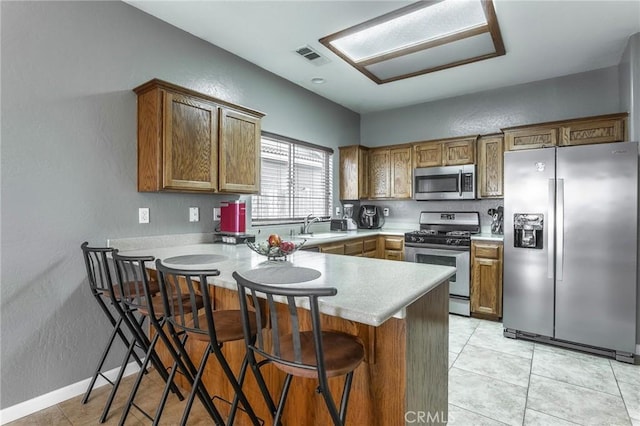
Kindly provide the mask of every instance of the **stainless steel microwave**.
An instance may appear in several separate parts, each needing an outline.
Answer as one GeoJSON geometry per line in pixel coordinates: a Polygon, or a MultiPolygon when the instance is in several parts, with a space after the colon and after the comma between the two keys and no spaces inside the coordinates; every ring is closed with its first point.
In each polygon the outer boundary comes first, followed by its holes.
{"type": "Polygon", "coordinates": [[[414,189],[414,198],[417,200],[452,200],[475,199],[475,165],[469,163],[468,165],[419,168],[414,169],[413,177],[414,189]]]}

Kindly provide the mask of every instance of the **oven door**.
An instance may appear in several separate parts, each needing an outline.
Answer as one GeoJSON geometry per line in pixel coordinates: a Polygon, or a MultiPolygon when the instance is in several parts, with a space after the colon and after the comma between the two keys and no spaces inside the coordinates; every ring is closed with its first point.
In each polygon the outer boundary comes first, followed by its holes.
{"type": "Polygon", "coordinates": [[[470,305],[469,301],[470,291],[470,250],[455,248],[450,249],[446,248],[419,247],[405,246],[405,261],[437,265],[453,266],[457,269],[456,273],[449,279],[450,307],[450,312],[466,316],[470,316],[470,305]]]}

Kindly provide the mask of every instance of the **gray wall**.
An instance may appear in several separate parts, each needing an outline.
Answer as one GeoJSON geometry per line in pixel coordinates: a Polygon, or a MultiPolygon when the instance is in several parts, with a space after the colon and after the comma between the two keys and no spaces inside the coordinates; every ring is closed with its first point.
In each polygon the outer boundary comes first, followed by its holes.
{"type": "Polygon", "coordinates": [[[366,114],[361,117],[361,144],[368,146],[375,146],[467,135],[495,133],[506,127],[587,116],[620,112],[619,97],[618,66],[604,69],[514,86],[421,104],[416,106],[366,114]]]}
{"type": "MultiPolygon", "coordinates": [[[[213,231],[212,208],[230,196],[140,193],[136,192],[136,98],[131,88],[156,77],[267,113],[262,125],[265,130],[328,146],[350,145],[359,141],[359,115],[320,97],[121,2],[1,2],[2,95],[1,210],[2,229],[1,262],[1,408],[7,407],[90,377],[106,336],[105,319],[89,293],[80,251],[81,241],[104,245],[107,238],[213,231]],[[151,224],[137,224],[137,208],[150,207],[151,224]],[[188,223],[188,206],[201,207],[201,222],[188,223]]],[[[110,367],[115,367],[117,356],[110,359],[110,367]]]]}

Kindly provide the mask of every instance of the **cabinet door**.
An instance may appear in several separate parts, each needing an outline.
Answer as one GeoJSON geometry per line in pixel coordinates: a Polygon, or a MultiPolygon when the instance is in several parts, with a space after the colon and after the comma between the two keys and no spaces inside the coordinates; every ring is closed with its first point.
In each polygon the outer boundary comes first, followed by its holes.
{"type": "Polygon", "coordinates": [[[359,146],[358,151],[359,166],[358,169],[358,199],[364,199],[368,198],[370,193],[369,170],[369,154],[368,149],[359,146]]]}
{"type": "Polygon", "coordinates": [[[558,145],[558,127],[533,126],[531,127],[516,129],[504,129],[505,145],[507,151],[538,148],[554,146],[558,145]]]}
{"type": "Polygon", "coordinates": [[[479,198],[499,198],[503,197],[503,151],[503,139],[502,135],[495,135],[493,136],[482,136],[478,141],[478,160],[477,164],[478,172],[478,194],[479,198]]]}
{"type": "Polygon", "coordinates": [[[390,197],[399,199],[404,198],[411,198],[412,194],[412,172],[411,147],[404,147],[406,148],[389,149],[390,169],[390,197]]]}
{"type": "Polygon", "coordinates": [[[472,257],[472,263],[471,292],[470,296],[471,312],[480,316],[492,319],[499,319],[502,315],[502,244],[496,243],[473,242],[471,255],[472,257]]]}
{"type": "Polygon", "coordinates": [[[219,186],[220,191],[236,193],[258,193],[260,188],[261,133],[260,128],[260,119],[235,111],[224,108],[222,109],[219,147],[220,155],[219,175],[220,179],[219,186]]]}
{"type": "Polygon", "coordinates": [[[190,96],[165,92],[163,114],[163,189],[170,189],[215,192],[217,188],[217,173],[218,169],[217,142],[218,107],[190,96]]]}
{"type": "Polygon", "coordinates": [[[339,165],[340,197],[341,200],[354,200],[368,197],[368,174],[367,170],[368,164],[368,159],[367,150],[363,147],[357,146],[339,147],[339,165]]]}
{"type": "Polygon", "coordinates": [[[363,242],[364,241],[361,240],[357,241],[353,241],[345,242],[344,245],[344,254],[347,255],[362,255],[363,251],[363,242]]]}
{"type": "Polygon", "coordinates": [[[415,168],[424,167],[433,167],[442,165],[442,148],[443,146],[441,142],[427,142],[414,145],[415,168]]]}
{"type": "Polygon", "coordinates": [[[370,198],[388,198],[390,195],[390,164],[389,149],[372,149],[369,154],[370,194],[369,193],[370,198]]]}
{"type": "Polygon", "coordinates": [[[600,119],[596,119],[572,122],[561,127],[561,145],[576,145],[600,143],[617,142],[625,140],[625,124],[626,120],[623,116],[618,118],[600,119]]]}
{"type": "Polygon", "coordinates": [[[443,142],[443,155],[442,164],[446,166],[449,165],[454,165],[475,164],[475,153],[476,137],[447,142],[443,142]]]}

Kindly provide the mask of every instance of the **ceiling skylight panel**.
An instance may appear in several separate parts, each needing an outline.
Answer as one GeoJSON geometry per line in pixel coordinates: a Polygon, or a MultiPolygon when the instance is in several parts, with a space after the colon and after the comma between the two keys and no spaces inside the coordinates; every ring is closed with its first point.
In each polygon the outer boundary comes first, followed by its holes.
{"type": "Polygon", "coordinates": [[[428,3],[413,12],[407,13],[354,32],[345,31],[345,35],[329,42],[353,61],[358,62],[399,50],[412,47],[422,43],[440,38],[487,23],[481,3],[477,0],[473,1],[465,0],[446,0],[428,6],[428,3]]]}
{"type": "Polygon", "coordinates": [[[380,84],[503,55],[506,54],[492,0],[444,0],[428,1],[424,0],[414,3],[322,38],[320,42],[334,53],[375,82],[380,84]]]}

